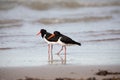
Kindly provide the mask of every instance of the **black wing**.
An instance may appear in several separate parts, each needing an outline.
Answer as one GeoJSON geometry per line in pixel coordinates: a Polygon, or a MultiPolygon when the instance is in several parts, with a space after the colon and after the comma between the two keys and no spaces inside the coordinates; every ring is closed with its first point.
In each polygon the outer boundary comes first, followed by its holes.
{"type": "Polygon", "coordinates": [[[66,44],[74,44],[81,45],[81,44],[75,41],[68,37],[64,35],[62,35],[61,41],[66,44]]]}
{"type": "Polygon", "coordinates": [[[55,36],[49,39],[48,39],[52,34],[51,33],[47,33],[45,38],[49,41],[54,42],[58,42],[56,41],[60,38],[56,36],[55,36]]]}

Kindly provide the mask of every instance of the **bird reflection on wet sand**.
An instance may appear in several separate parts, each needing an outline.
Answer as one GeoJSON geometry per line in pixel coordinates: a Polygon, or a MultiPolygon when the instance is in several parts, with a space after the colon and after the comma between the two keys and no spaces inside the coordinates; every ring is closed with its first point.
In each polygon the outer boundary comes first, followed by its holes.
{"type": "Polygon", "coordinates": [[[64,59],[62,55],[57,55],[59,59],[60,58],[60,60],[58,59],[54,59],[50,61],[47,62],[50,64],[66,64],[67,60],[65,58],[64,59]]]}

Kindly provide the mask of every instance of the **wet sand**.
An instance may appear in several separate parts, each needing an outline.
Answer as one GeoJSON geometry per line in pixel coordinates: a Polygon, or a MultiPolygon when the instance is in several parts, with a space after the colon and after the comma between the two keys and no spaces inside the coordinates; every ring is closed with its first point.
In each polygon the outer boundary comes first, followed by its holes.
{"type": "Polygon", "coordinates": [[[106,0],[102,1],[98,0],[45,0],[34,0],[26,1],[16,0],[12,1],[2,0],[0,2],[0,80],[120,80],[120,66],[120,28],[120,0],[106,0]],[[79,46],[67,47],[67,64],[61,64],[60,59],[55,53],[62,47],[58,45],[54,45],[53,53],[54,55],[54,64],[49,64],[47,61],[47,45],[41,37],[36,37],[36,33],[43,28],[47,30],[47,31],[52,33],[57,30],[66,35],[79,42],[81,42],[82,46],[78,47],[79,46]]]}
{"type": "Polygon", "coordinates": [[[46,65],[42,66],[28,67],[12,67],[0,68],[0,80],[103,80],[109,78],[115,78],[112,80],[119,80],[120,78],[120,74],[116,74],[104,75],[96,75],[97,72],[99,72],[99,70],[108,70],[106,71],[115,73],[120,72],[120,65],[106,65],[108,66],[102,65],[95,65],[97,66],[93,65],[46,65]]]}

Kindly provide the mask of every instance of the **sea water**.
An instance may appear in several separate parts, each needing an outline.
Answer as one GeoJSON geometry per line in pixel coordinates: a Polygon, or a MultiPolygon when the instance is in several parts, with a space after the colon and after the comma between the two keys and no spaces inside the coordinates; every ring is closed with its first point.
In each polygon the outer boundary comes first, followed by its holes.
{"type": "MultiPolygon", "coordinates": [[[[105,0],[103,1],[95,0],[50,0],[52,1],[46,0],[37,0],[26,2],[28,1],[20,1],[16,0],[12,1],[7,1],[3,0],[5,1],[0,1],[0,55],[0,67],[4,67],[25,66],[36,66],[52,64],[56,64],[61,65],[61,59],[55,54],[61,49],[61,45],[54,45],[53,49],[53,53],[54,59],[53,63],[49,63],[48,60],[48,46],[46,42],[40,37],[42,36],[36,36],[36,33],[40,31],[40,29],[44,28],[45,29],[49,32],[53,33],[53,31],[59,31],[63,34],[68,36],[74,40],[81,43],[83,45],[79,46],[67,46],[67,59],[66,64],[81,65],[120,65],[120,11],[120,1],[118,0],[105,0]]],[[[64,51],[59,54],[63,57],[64,57],[64,51]]]]}

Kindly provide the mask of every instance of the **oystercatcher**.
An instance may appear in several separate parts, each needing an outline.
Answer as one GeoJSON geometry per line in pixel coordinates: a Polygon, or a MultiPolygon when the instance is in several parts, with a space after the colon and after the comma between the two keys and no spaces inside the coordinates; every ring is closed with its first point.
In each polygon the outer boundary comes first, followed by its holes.
{"type": "Polygon", "coordinates": [[[52,55],[53,44],[56,44],[57,40],[57,39],[53,37],[53,38],[48,39],[48,36],[49,38],[52,34],[48,32],[44,29],[41,29],[40,32],[37,33],[37,35],[40,35],[41,33],[41,37],[48,43],[48,59],[49,61],[53,60],[53,53],[52,55]]]}
{"type": "Polygon", "coordinates": [[[54,31],[54,32],[51,36],[50,35],[48,39],[54,38],[53,37],[57,39],[57,43],[61,45],[62,45],[62,46],[61,50],[57,53],[58,56],[63,49],[64,47],[64,52],[65,50],[64,55],[65,55],[64,60],[66,60],[66,46],[69,45],[77,45],[81,46],[81,43],[77,42],[70,38],[62,34],[58,31],[54,31]]]}

